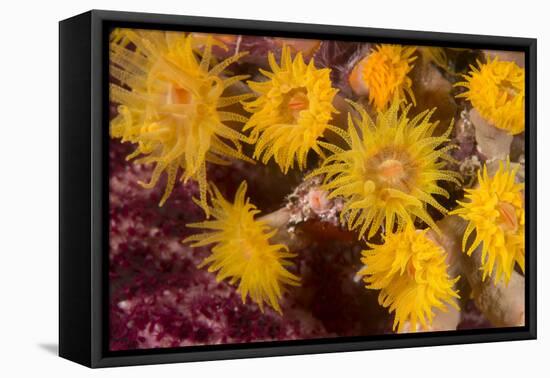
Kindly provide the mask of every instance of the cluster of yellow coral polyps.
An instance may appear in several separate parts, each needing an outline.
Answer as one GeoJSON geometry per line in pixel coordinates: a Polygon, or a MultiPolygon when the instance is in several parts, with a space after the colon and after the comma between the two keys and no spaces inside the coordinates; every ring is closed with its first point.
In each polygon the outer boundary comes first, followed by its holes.
{"type": "MultiPolygon", "coordinates": [[[[169,198],[177,179],[197,181],[201,197],[196,201],[212,219],[186,226],[209,230],[183,240],[195,247],[212,245],[211,253],[200,265],[237,287],[243,301],[249,298],[263,310],[266,304],[281,314],[280,301],[286,286],[300,286],[300,278],[287,269],[294,254],[284,245],[270,242],[276,231],[257,218],[259,211],[246,196],[246,181],[239,186],[233,202],[228,202],[214,186],[209,190],[206,174],[206,163],[227,164],[229,158],[255,162],[242,153],[242,143],[254,144],[253,158],[267,164],[272,158],[284,174],[296,166],[303,171],[311,149],[324,159],[308,177],[323,176],[322,189],[329,192],[328,198],[343,197],[340,221],[361,238],[371,239],[382,229],[383,245],[367,244],[371,249],[363,252],[361,275],[369,288],[380,290],[379,303],[395,314],[394,329],[430,329],[435,307],[445,311],[447,303],[455,307],[458,294],[453,287],[458,278],[449,278],[444,249],[426,235],[429,229],[439,231],[428,210],[428,205],[443,214],[448,212],[434,196],[450,197],[440,182],[460,183],[458,173],[446,169],[452,125],[443,135],[433,135],[439,122],[430,120],[435,108],[409,118],[410,101],[415,102],[410,75],[415,58],[416,48],[394,45],[379,45],[354,67],[349,82],[357,94],[367,94],[376,116],[373,120],[362,106],[352,102],[353,114],[348,114],[347,131],[330,124],[337,111],[333,104],[337,89],[332,87],[329,68],[317,69],[312,58],[307,64],[299,51],[292,59],[291,48],[283,44],[280,62],[269,52],[268,61],[271,71],[260,70],[266,81],[246,83],[255,94],[225,95],[228,88],[246,79],[246,75],[224,76],[225,69],[246,53],[240,53],[218,63],[212,56],[212,47],[225,48],[223,41],[235,41],[234,36],[116,29],[111,35],[110,51],[112,83],[110,89],[110,100],[118,104],[118,114],[110,123],[111,136],[136,145],[136,150],[126,158],[154,166],[150,181],[141,185],[153,188],[165,172],[168,180],[160,206],[169,198]],[[339,136],[344,142],[338,145],[322,141],[327,130],[339,136]],[[251,114],[250,118],[222,109],[238,104],[251,114]],[[418,219],[429,227],[421,231],[414,229],[418,219]],[[233,129],[227,122],[244,123],[242,130],[233,129]]],[[[515,172],[508,163],[490,178],[486,169],[479,176],[479,188],[465,190],[468,202],[459,202],[460,207],[452,212],[469,221],[463,240],[463,250],[475,230],[475,238],[466,252],[470,255],[482,243],[483,279],[494,273],[495,283],[503,277],[507,283],[516,263],[524,270],[525,239],[524,232],[523,185],[515,183],[515,172]]],[[[459,96],[467,98],[483,117],[497,127],[516,135],[524,129],[524,71],[512,62],[501,62],[495,59],[473,68],[466,80],[456,84],[469,89],[459,96]]],[[[445,68],[446,58],[442,49],[427,48],[422,51],[427,59],[445,68]]],[[[317,49],[317,41],[309,41],[311,49],[317,49]]]]}
{"type": "Polygon", "coordinates": [[[524,271],[525,247],[525,214],[523,204],[523,196],[524,184],[515,183],[517,168],[511,169],[509,161],[505,164],[501,163],[498,170],[493,176],[489,176],[485,166],[482,173],[478,172],[479,187],[472,189],[466,189],[466,198],[469,202],[458,202],[460,207],[451,213],[458,215],[469,222],[463,238],[463,248],[470,256],[478,246],[482,245],[482,254],[481,258],[483,274],[483,280],[493,274],[495,284],[502,279],[507,283],[510,279],[516,263],[524,271]],[[475,230],[475,240],[466,248],[469,238],[475,230]]]}
{"type": "Polygon", "coordinates": [[[390,314],[395,312],[393,329],[402,332],[406,324],[413,331],[419,329],[428,330],[434,315],[432,309],[437,308],[447,312],[447,303],[458,309],[455,298],[459,298],[458,292],[453,289],[455,283],[460,277],[451,278],[448,273],[448,267],[445,261],[445,252],[440,246],[426,235],[427,230],[421,231],[416,230],[412,225],[408,225],[400,233],[387,233],[383,245],[368,244],[371,249],[364,251],[362,261],[364,265],[358,275],[363,276],[367,288],[380,290],[379,299],[380,305],[389,309],[390,314]]]}
{"type": "Polygon", "coordinates": [[[417,217],[436,230],[437,226],[425,208],[430,205],[442,213],[446,213],[446,209],[437,202],[433,195],[449,196],[448,192],[439,186],[438,181],[448,181],[458,183],[458,173],[443,169],[449,158],[447,151],[453,146],[442,146],[447,142],[452,127],[443,135],[437,137],[432,134],[438,122],[431,122],[430,117],[433,112],[425,111],[411,119],[407,116],[410,106],[399,113],[401,102],[396,99],[388,110],[379,113],[375,120],[371,119],[364,109],[358,105],[352,104],[361,117],[354,122],[349,116],[347,132],[339,131],[348,146],[344,149],[331,145],[325,145],[333,154],[323,161],[322,166],[312,172],[310,176],[325,175],[322,188],[330,192],[329,197],[342,196],[345,202],[340,218],[352,230],[359,229],[359,239],[369,228],[368,238],[373,237],[384,223],[386,232],[392,232],[397,224],[397,230],[402,230],[405,225],[411,225],[417,217]]]}
{"type": "Polygon", "coordinates": [[[481,116],[497,128],[504,130],[513,135],[523,132],[525,128],[525,71],[514,62],[500,61],[496,58],[492,60],[489,57],[486,63],[478,63],[478,67],[470,66],[471,71],[468,75],[464,75],[465,80],[454,85],[466,87],[467,91],[457,96],[468,99],[481,116]]]}
{"type": "Polygon", "coordinates": [[[290,47],[286,46],[282,50],[280,66],[276,61],[273,53],[269,52],[268,59],[272,72],[259,70],[269,80],[260,82],[247,82],[251,89],[260,96],[253,101],[244,104],[245,109],[252,113],[243,130],[251,130],[251,137],[257,141],[255,146],[254,159],[260,159],[265,165],[272,157],[285,174],[296,162],[299,169],[305,168],[308,152],[312,150],[322,155],[319,145],[319,140],[329,126],[333,114],[337,112],[332,103],[337,90],[332,87],[330,76],[330,69],[317,69],[312,58],[306,65],[300,52],[292,60],[290,47]]]}
{"type": "Polygon", "coordinates": [[[414,66],[412,63],[417,57],[412,55],[416,52],[416,47],[408,47],[397,45],[378,45],[362,60],[355,66],[350,76],[350,84],[356,93],[367,93],[369,98],[369,102],[374,105],[377,111],[383,111],[388,107],[395,97],[401,100],[406,100],[407,95],[414,104],[415,98],[412,89],[412,81],[409,74],[414,66]]]}
{"type": "Polygon", "coordinates": [[[224,96],[224,90],[248,76],[221,77],[222,72],[232,63],[238,60],[243,54],[237,54],[211,67],[212,37],[207,38],[201,51],[202,57],[198,60],[195,51],[197,47],[192,37],[181,33],[121,29],[112,35],[110,47],[110,74],[115,80],[110,87],[110,100],[119,104],[117,117],[111,121],[110,132],[112,137],[136,144],[135,150],[127,159],[139,158],[137,162],[156,165],[149,182],[140,184],[146,188],[154,187],[164,172],[168,176],[164,194],[160,201],[161,206],[168,198],[180,173],[182,181],[193,180],[198,182],[200,190],[200,204],[207,212],[206,197],[207,186],[206,173],[206,163],[226,164],[226,158],[234,158],[252,161],[241,152],[241,142],[250,142],[247,137],[224,123],[230,121],[246,122],[247,118],[238,114],[221,110],[230,105],[238,103],[250,95],[224,96]],[[129,49],[130,43],[135,48],[129,49]]]}
{"type": "Polygon", "coordinates": [[[204,246],[214,244],[210,256],[205,259],[199,267],[208,266],[208,272],[217,272],[217,280],[229,279],[230,284],[238,284],[238,290],[244,303],[248,295],[263,310],[264,302],[281,314],[279,302],[282,296],[283,285],[298,286],[300,282],[300,278],[290,272],[285,268],[293,264],[287,259],[296,256],[283,244],[272,244],[269,239],[273,237],[276,231],[260,220],[254,218],[260,212],[246,197],[247,182],[243,182],[238,188],[233,204],[226,200],[217,189],[213,186],[212,205],[211,212],[215,220],[201,222],[186,225],[190,227],[207,229],[212,231],[190,236],[184,242],[194,242],[193,247],[204,246]]]}

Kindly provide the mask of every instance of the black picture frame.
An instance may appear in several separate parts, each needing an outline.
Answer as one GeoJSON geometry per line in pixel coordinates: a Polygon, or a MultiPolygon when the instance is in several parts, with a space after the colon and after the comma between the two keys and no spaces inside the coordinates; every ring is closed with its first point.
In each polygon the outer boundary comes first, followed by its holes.
{"type": "Polygon", "coordinates": [[[395,348],[532,339],[536,338],[536,53],[536,39],[396,30],[275,22],[92,10],[83,14],[61,21],[59,25],[59,79],[60,167],[59,282],[59,356],[90,367],[100,367],[287,355],[395,348]],[[523,51],[526,59],[526,226],[526,314],[524,327],[378,336],[208,346],[116,352],[108,351],[108,316],[106,302],[108,294],[107,258],[108,244],[108,99],[108,31],[115,26],[209,32],[231,34],[253,34],[271,36],[382,42],[523,51]]]}

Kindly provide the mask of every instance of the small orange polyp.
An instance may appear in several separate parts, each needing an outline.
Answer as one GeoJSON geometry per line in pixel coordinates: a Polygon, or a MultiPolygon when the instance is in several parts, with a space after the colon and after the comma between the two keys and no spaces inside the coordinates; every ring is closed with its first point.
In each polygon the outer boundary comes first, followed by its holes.
{"type": "Polygon", "coordinates": [[[352,89],[356,94],[361,95],[368,95],[368,88],[365,81],[362,78],[363,67],[368,57],[365,57],[356,64],[353,69],[349,77],[349,83],[352,89]]]}
{"type": "Polygon", "coordinates": [[[319,47],[321,43],[321,40],[299,39],[274,38],[275,43],[281,47],[288,46],[294,52],[302,52],[304,55],[309,56],[313,54],[319,47]]]}

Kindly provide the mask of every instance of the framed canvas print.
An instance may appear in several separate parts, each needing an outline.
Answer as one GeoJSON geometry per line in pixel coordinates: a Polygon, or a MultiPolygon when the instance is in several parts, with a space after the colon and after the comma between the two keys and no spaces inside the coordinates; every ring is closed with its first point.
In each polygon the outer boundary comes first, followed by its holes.
{"type": "Polygon", "coordinates": [[[536,338],[536,179],[535,175],[536,41],[532,39],[101,11],[92,11],[60,22],[60,356],[91,367],[97,367],[527,339],[536,338]]]}

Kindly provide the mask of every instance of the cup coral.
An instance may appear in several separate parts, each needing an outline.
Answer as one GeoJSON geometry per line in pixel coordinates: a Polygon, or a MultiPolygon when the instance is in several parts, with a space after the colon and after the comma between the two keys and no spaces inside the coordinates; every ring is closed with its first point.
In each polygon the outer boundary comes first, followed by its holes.
{"type": "Polygon", "coordinates": [[[369,98],[369,102],[374,105],[377,111],[385,110],[396,96],[401,100],[405,100],[407,95],[415,104],[415,98],[412,89],[412,81],[408,75],[414,66],[412,63],[416,60],[416,56],[412,56],[416,51],[416,47],[408,47],[397,45],[389,45],[383,44],[377,46],[363,59],[354,67],[350,76],[350,84],[356,93],[367,93],[369,98]]]}
{"type": "Polygon", "coordinates": [[[494,272],[494,282],[496,283],[502,279],[508,284],[516,263],[524,271],[525,249],[525,213],[523,205],[523,196],[524,184],[515,182],[517,168],[511,168],[509,161],[505,164],[501,163],[497,172],[491,178],[487,172],[487,166],[483,167],[483,174],[478,170],[479,187],[472,189],[466,189],[468,202],[461,202],[457,201],[460,207],[450,213],[457,214],[469,222],[463,237],[463,249],[470,256],[478,246],[482,245],[481,261],[484,280],[494,272]],[[476,231],[474,240],[466,250],[466,245],[473,231],[476,231]]]}
{"type": "Polygon", "coordinates": [[[269,239],[273,237],[277,231],[271,228],[264,222],[254,218],[260,211],[245,197],[247,184],[243,181],[237,190],[233,204],[228,202],[214,186],[210,211],[215,219],[210,221],[188,224],[187,227],[207,229],[211,232],[193,235],[185,239],[183,243],[194,242],[191,246],[196,247],[214,244],[211,255],[202,262],[199,267],[209,265],[208,272],[217,272],[217,281],[228,279],[231,284],[238,284],[238,290],[244,303],[248,295],[259,306],[262,311],[264,302],[281,314],[279,301],[282,296],[282,285],[299,286],[300,278],[290,272],[285,268],[293,264],[287,259],[295,256],[284,244],[271,244],[269,239]]]}
{"type": "Polygon", "coordinates": [[[379,303],[384,307],[389,308],[389,313],[396,312],[393,327],[400,333],[406,325],[410,325],[411,330],[417,330],[419,324],[422,330],[428,330],[434,315],[432,309],[437,308],[443,311],[447,310],[446,302],[458,309],[454,298],[459,298],[458,292],[452,288],[459,278],[449,278],[448,267],[445,261],[445,252],[438,244],[426,236],[427,230],[418,231],[410,224],[401,233],[388,233],[382,245],[368,244],[371,249],[362,252],[363,256],[361,260],[365,266],[357,273],[363,277],[367,288],[380,290],[379,303]]]}
{"type": "Polygon", "coordinates": [[[346,221],[349,229],[353,230],[360,227],[360,239],[369,227],[368,239],[374,236],[385,220],[385,232],[392,232],[397,222],[397,230],[402,230],[404,225],[412,224],[416,216],[437,231],[437,227],[427,211],[426,205],[430,205],[442,213],[446,213],[446,209],[437,202],[433,194],[449,197],[449,193],[438,185],[439,180],[454,182],[459,184],[459,173],[444,169],[447,160],[451,159],[446,152],[454,146],[441,146],[448,141],[452,126],[441,136],[432,135],[439,122],[431,122],[430,117],[435,110],[425,111],[411,119],[407,117],[410,105],[398,115],[401,102],[395,99],[389,109],[378,114],[376,120],[372,120],[365,110],[357,104],[352,104],[361,117],[354,122],[350,115],[348,119],[348,132],[339,131],[348,146],[345,150],[333,145],[326,145],[334,153],[322,162],[322,166],[313,171],[310,176],[325,174],[323,189],[330,192],[329,199],[341,195],[344,199],[344,204],[341,214],[341,221],[346,221]]]}
{"type": "Polygon", "coordinates": [[[199,183],[201,205],[207,212],[206,195],[207,188],[206,175],[206,163],[227,164],[227,157],[252,161],[241,152],[241,142],[250,142],[247,137],[224,123],[228,121],[247,122],[245,116],[219,109],[238,103],[249,95],[223,96],[225,89],[247,77],[243,75],[224,79],[220,75],[230,64],[238,60],[243,54],[234,55],[210,68],[211,62],[212,37],[208,37],[201,51],[202,56],[200,60],[195,56],[197,47],[192,36],[187,36],[183,33],[118,29],[110,41],[110,74],[117,81],[110,86],[110,100],[118,104],[118,115],[110,123],[110,136],[138,145],[135,150],[127,159],[140,157],[137,162],[156,165],[148,183],[139,183],[147,189],[155,186],[163,173],[167,174],[166,189],[158,205],[162,206],[172,192],[177,176],[181,172],[181,181],[193,180],[199,183]]]}
{"type": "Polygon", "coordinates": [[[317,69],[312,58],[306,66],[300,51],[292,60],[290,48],[286,45],[282,50],[280,66],[275,60],[273,52],[269,52],[268,59],[272,72],[260,69],[261,73],[267,77],[268,81],[258,82],[248,82],[250,88],[259,94],[259,98],[244,104],[245,109],[252,113],[243,130],[251,129],[251,138],[257,139],[253,158],[260,159],[266,164],[272,157],[283,172],[287,173],[289,169],[293,167],[296,160],[299,169],[305,168],[308,151],[313,150],[322,156],[322,152],[319,146],[319,140],[327,128],[334,128],[329,125],[333,114],[337,112],[332,103],[337,90],[332,87],[330,76],[330,69],[317,69]]]}
{"type": "Polygon", "coordinates": [[[523,132],[525,128],[525,71],[513,62],[501,61],[497,58],[489,59],[486,63],[477,62],[478,67],[472,66],[469,75],[463,75],[466,81],[455,83],[456,86],[466,87],[467,91],[456,96],[463,97],[469,100],[474,108],[478,110],[481,116],[497,128],[504,130],[513,135],[523,132]]]}

